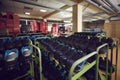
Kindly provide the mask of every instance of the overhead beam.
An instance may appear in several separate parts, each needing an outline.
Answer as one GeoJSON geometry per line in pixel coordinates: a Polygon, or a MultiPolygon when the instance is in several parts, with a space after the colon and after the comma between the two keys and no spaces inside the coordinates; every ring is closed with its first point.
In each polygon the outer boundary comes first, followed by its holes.
{"type": "Polygon", "coordinates": [[[90,3],[89,8],[94,10],[98,12],[103,12],[103,10],[102,10],[91,4],[90,3]]]}
{"type": "Polygon", "coordinates": [[[113,17],[111,16],[116,16],[116,14],[108,14],[108,16],[113,17]]]}
{"type": "Polygon", "coordinates": [[[55,0],[57,1],[64,4],[71,6],[74,6],[72,5],[76,4],[76,2],[69,0],[55,0]]]}
{"type": "Polygon", "coordinates": [[[84,1],[80,4],[86,7],[86,5],[87,7],[89,3],[89,7],[87,8],[89,8],[99,13],[99,12],[103,12],[103,10],[99,8],[88,2],[84,1]]]}
{"type": "Polygon", "coordinates": [[[77,3],[80,3],[84,1],[85,0],[70,0],[75,2],[77,3]]]}
{"type": "MultiPolygon", "coordinates": [[[[94,10],[99,13],[103,13],[103,10],[85,1],[86,0],[69,0],[75,2],[75,4],[80,4],[84,6],[88,6],[88,4],[89,4],[89,8],[93,10],[94,10]]],[[[43,17],[43,18],[47,18],[61,11],[56,10],[52,12],[51,13],[44,16],[43,17]]],[[[65,5],[64,6],[60,8],[60,9],[64,10],[72,6],[65,5]]],[[[113,14],[112,14],[108,16],[113,16],[113,14]]]]}
{"type": "MultiPolygon", "coordinates": [[[[51,13],[44,16],[43,17],[43,18],[47,18],[61,11],[56,10],[52,12],[51,13]]],[[[66,5],[65,5],[60,8],[60,9],[64,10],[71,7],[72,6],[66,5]]],[[[75,2],[75,4],[80,3],[85,0],[69,0],[75,2]]]]}
{"type": "MultiPolygon", "coordinates": [[[[41,7],[54,10],[62,11],[62,9],[52,7],[48,5],[44,5],[40,3],[34,3],[30,1],[24,0],[11,0],[13,1],[26,4],[35,6],[40,7],[41,7]]],[[[67,12],[71,12],[66,10],[65,10],[67,12]]]]}
{"type": "MultiPolygon", "coordinates": [[[[88,8],[87,6],[89,5],[89,8],[96,11],[97,12],[99,13],[97,13],[92,15],[86,16],[83,17],[87,17],[94,18],[92,17],[97,16],[101,17],[100,14],[106,14],[102,9],[99,8],[89,3],[84,0],[70,0],[76,2],[76,3],[80,3],[83,7],[84,6],[88,8]]],[[[116,14],[108,14],[107,15],[109,16],[104,18],[108,18],[115,15],[116,14]]]]}
{"type": "Polygon", "coordinates": [[[103,10],[90,3],[85,1],[84,0],[81,4],[81,5],[86,6],[88,6],[89,3],[89,8],[99,13],[103,13],[104,12],[109,16],[114,16],[116,14],[108,14],[103,10]]]}
{"type": "MultiPolygon", "coordinates": [[[[43,18],[47,18],[61,11],[56,10],[47,15],[43,16],[43,18]]],[[[65,5],[60,8],[60,9],[64,10],[70,7],[71,6],[65,5]]]]}

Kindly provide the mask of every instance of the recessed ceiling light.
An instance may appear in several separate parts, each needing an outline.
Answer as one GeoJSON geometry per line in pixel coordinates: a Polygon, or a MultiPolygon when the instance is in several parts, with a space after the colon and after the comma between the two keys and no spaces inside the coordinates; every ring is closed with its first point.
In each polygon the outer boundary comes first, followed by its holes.
{"type": "Polygon", "coordinates": [[[43,12],[47,12],[47,10],[42,9],[39,11],[43,12]]]}
{"type": "Polygon", "coordinates": [[[25,12],[26,15],[30,15],[30,13],[29,12],[25,12]]]}

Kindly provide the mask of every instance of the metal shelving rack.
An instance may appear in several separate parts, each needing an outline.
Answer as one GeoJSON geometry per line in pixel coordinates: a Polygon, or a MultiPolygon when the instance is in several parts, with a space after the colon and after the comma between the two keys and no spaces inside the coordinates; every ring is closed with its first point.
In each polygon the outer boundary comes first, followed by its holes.
{"type": "MultiPolygon", "coordinates": [[[[24,74],[15,78],[14,80],[18,80],[30,74],[33,78],[34,76],[34,67],[33,62],[34,61],[30,62],[30,68],[27,72],[27,73],[24,74]]],[[[40,49],[36,46],[32,44],[31,39],[30,41],[30,46],[31,46],[37,49],[37,50],[39,54],[39,59],[40,57],[39,62],[41,63],[40,59],[41,61],[41,54],[40,49]]],[[[8,36],[6,37],[0,37],[0,39],[13,39],[13,38],[8,36]]],[[[25,38],[30,36],[17,36],[19,37],[15,37],[18,38],[25,38]]],[[[42,68],[40,68],[40,71],[42,71],[42,68]]],[[[34,54],[34,53],[35,52],[31,53],[34,54]]],[[[1,69],[1,68],[0,67],[0,69],[1,69]]],[[[42,79],[41,78],[41,80],[42,80],[42,79]]]]}
{"type": "Polygon", "coordinates": [[[99,63],[99,54],[98,54],[101,48],[106,47],[104,46],[108,46],[109,45],[105,43],[105,44],[102,45],[98,47],[96,51],[89,54],[85,56],[74,62],[70,70],[69,76],[69,80],[76,80],[81,76],[95,65],[96,65],[96,80],[98,80],[98,73],[99,67],[98,69],[99,63]],[[77,65],[91,57],[93,56],[96,55],[96,60],[93,61],[93,62],[85,64],[82,70],[74,75],[72,74],[74,74],[74,70],[77,65]]]}
{"type": "Polygon", "coordinates": [[[40,76],[40,80],[42,80],[42,60],[40,48],[34,45],[30,39],[30,45],[36,49],[37,50],[39,57],[38,55],[39,60],[38,58],[39,62],[39,68],[40,76]]]}
{"type": "MultiPolygon", "coordinates": [[[[108,73],[108,61],[106,61],[107,66],[105,67],[107,68],[105,74],[105,76],[97,72],[99,72],[99,67],[98,69],[99,63],[99,54],[98,54],[100,49],[106,46],[108,46],[108,44],[104,44],[100,46],[100,48],[99,46],[95,52],[90,53],[87,55],[81,58],[74,62],[71,68],[70,67],[69,76],[69,80],[76,80],[80,78],[81,80],[82,75],[85,73],[94,66],[96,66],[96,80],[98,80],[98,74],[100,74],[100,76],[101,80],[107,80],[108,79],[108,75],[112,75],[112,73],[108,73]],[[86,63],[83,68],[83,69],[76,73],[74,71],[75,67],[82,62],[88,59],[93,56],[96,55],[96,59],[94,61],[90,63],[86,63]]],[[[40,80],[43,80],[42,75],[42,66],[41,53],[40,49],[42,48],[43,49],[44,48],[45,50],[44,46],[43,46],[37,41],[35,41],[35,44],[31,43],[33,42],[31,40],[30,45],[35,48],[38,52],[39,56],[38,57],[40,74],[40,80]]],[[[115,48],[116,52],[116,63],[115,68],[116,66],[115,76],[115,80],[117,80],[117,71],[118,57],[118,47],[119,41],[116,41],[116,47],[115,45],[116,50],[115,48]]],[[[38,37],[36,40],[40,39],[45,38],[47,37],[38,37]]],[[[113,53],[113,49],[111,49],[111,56],[114,54],[113,53]]],[[[106,55],[107,59],[108,57],[108,52],[106,55]]],[[[112,60],[112,56],[111,58],[111,62],[112,60]]],[[[82,80],[84,80],[83,77],[82,80]]]]}
{"type": "MultiPolygon", "coordinates": [[[[82,75],[94,66],[96,66],[96,80],[98,80],[98,73],[99,67],[98,69],[99,61],[99,54],[98,54],[100,49],[106,46],[108,46],[108,44],[106,43],[102,45],[97,48],[97,50],[91,53],[90,53],[87,55],[81,58],[74,62],[70,69],[69,74],[69,80],[76,80],[80,78],[81,76],[82,78],[82,75]],[[90,63],[86,63],[83,68],[83,69],[78,72],[79,73],[74,73],[74,70],[77,65],[86,60],[95,55],[96,55],[96,59],[92,62],[90,63]]],[[[35,41],[35,44],[33,45],[35,45],[41,49],[41,48],[44,49],[46,49],[37,41],[35,41]]],[[[43,39],[41,38],[42,37],[38,38],[35,40],[39,39],[43,39]]],[[[40,68],[40,70],[41,75],[42,73],[40,68]]],[[[41,62],[39,62],[41,65],[42,65],[41,62]]],[[[41,61],[40,59],[39,57],[39,61],[41,61]]],[[[41,55],[40,54],[40,56],[41,56],[41,55]]],[[[42,67],[43,66],[41,66],[41,67],[42,67]]],[[[41,78],[41,80],[42,80],[42,79],[41,78]]]]}
{"type": "MultiPolygon", "coordinates": [[[[16,78],[13,80],[18,80],[30,74],[33,78],[34,76],[34,66],[33,62],[34,61],[30,62],[30,68],[27,73],[23,74],[23,75],[16,78]]],[[[35,48],[38,48],[36,46],[32,44],[31,40],[30,39],[29,45],[35,48]]],[[[28,38],[30,36],[18,36],[15,38],[28,38]]],[[[34,53],[33,51],[32,56],[34,53]]],[[[39,50],[38,51],[39,53],[39,50]]]]}
{"type": "MultiPolygon", "coordinates": [[[[78,73],[74,73],[74,70],[77,65],[86,60],[89,58],[95,55],[97,56],[99,54],[96,51],[91,53],[81,58],[80,59],[74,62],[70,70],[70,72],[69,72],[69,80],[76,80],[81,77],[86,72],[90,69],[95,65],[98,66],[98,63],[97,62],[98,62],[98,59],[96,59],[96,60],[90,63],[87,63],[84,65],[83,69],[78,72],[78,73]]],[[[96,76],[96,80],[98,80],[96,76]]],[[[98,68],[98,67],[95,67],[98,68]]],[[[98,58],[98,57],[97,57],[98,58]]],[[[97,69],[96,69],[97,70],[97,69]]],[[[97,71],[96,71],[97,72],[97,71]]]]}
{"type": "MultiPolygon", "coordinates": [[[[114,43],[112,44],[115,46],[109,49],[110,51],[109,55],[110,53],[110,59],[111,63],[113,63],[113,52],[115,55],[116,53],[115,60],[115,64],[112,64],[110,72],[109,74],[108,69],[108,59],[106,62],[106,72],[104,72],[102,73],[106,75],[105,76],[99,73],[101,78],[101,80],[108,80],[108,76],[110,76],[110,80],[112,80],[112,68],[114,65],[115,71],[115,79],[113,80],[117,80],[117,73],[118,59],[118,52],[119,40],[118,39],[114,39],[114,43]],[[115,49],[115,53],[114,52],[115,49]]],[[[106,54],[107,60],[108,58],[108,54],[106,54]]]]}

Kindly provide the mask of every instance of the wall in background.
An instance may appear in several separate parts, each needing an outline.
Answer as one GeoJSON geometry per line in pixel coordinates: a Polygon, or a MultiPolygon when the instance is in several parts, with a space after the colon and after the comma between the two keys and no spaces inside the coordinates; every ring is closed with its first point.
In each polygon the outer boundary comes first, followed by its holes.
{"type": "Polygon", "coordinates": [[[83,24],[83,28],[102,28],[103,30],[104,26],[104,21],[95,21],[91,22],[84,22],[83,24]]]}
{"type": "Polygon", "coordinates": [[[107,33],[107,36],[117,38],[120,40],[120,21],[111,21],[104,24],[104,29],[107,33]]]}

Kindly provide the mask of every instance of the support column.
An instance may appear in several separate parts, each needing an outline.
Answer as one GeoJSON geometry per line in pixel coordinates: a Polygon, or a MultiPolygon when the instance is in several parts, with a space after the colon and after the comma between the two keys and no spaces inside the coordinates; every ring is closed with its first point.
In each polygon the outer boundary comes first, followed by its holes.
{"type": "Polygon", "coordinates": [[[73,32],[82,32],[82,6],[79,4],[77,4],[73,6],[73,18],[72,16],[73,24],[73,32]]]}

